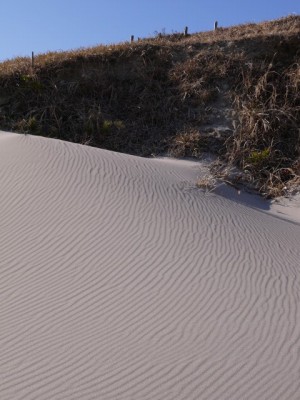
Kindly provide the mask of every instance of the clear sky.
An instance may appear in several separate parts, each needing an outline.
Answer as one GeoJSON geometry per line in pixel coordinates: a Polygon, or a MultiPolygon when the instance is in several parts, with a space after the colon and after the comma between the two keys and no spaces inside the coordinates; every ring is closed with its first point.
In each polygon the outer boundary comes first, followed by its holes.
{"type": "Polygon", "coordinates": [[[44,53],[50,51],[66,50],[103,44],[116,43],[129,40],[131,33],[137,37],[148,37],[164,30],[168,33],[183,31],[185,26],[189,26],[189,32],[198,32],[212,29],[214,21],[218,20],[220,26],[224,27],[249,22],[257,22],[279,18],[294,13],[300,15],[300,0],[2,0],[0,11],[0,61],[17,56],[30,56],[32,50],[36,53],[44,53]]]}

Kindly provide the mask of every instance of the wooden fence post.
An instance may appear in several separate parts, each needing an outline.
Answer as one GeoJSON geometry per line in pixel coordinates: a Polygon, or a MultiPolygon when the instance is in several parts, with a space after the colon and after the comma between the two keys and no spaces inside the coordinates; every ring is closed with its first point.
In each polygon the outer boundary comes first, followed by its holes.
{"type": "Polygon", "coordinates": [[[31,62],[31,66],[33,70],[34,68],[34,52],[32,51],[31,62]]]}
{"type": "Polygon", "coordinates": [[[131,35],[131,43],[134,42],[134,35],[131,35]]]}
{"type": "Polygon", "coordinates": [[[184,30],[184,36],[187,36],[188,34],[188,27],[186,26],[184,30]]]}
{"type": "Polygon", "coordinates": [[[215,21],[214,24],[214,30],[217,30],[218,26],[218,21],[215,21]]]}

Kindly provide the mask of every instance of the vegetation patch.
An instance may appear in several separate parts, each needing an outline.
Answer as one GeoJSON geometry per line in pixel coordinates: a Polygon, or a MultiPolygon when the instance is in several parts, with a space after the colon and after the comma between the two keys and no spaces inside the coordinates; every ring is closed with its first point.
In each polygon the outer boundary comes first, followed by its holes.
{"type": "Polygon", "coordinates": [[[300,93],[300,16],[291,16],[283,19],[257,24],[249,24],[190,35],[176,34],[172,35],[164,34],[130,43],[97,47],[68,52],[47,53],[36,56],[32,66],[30,58],[18,58],[0,63],[0,125],[1,129],[46,136],[133,154],[145,156],[166,153],[181,157],[186,156],[198,158],[204,152],[213,152],[219,156],[218,168],[213,167],[216,174],[231,180],[230,167],[238,167],[241,172],[237,179],[267,196],[275,196],[285,193],[286,188],[299,183],[300,131],[300,93]]]}

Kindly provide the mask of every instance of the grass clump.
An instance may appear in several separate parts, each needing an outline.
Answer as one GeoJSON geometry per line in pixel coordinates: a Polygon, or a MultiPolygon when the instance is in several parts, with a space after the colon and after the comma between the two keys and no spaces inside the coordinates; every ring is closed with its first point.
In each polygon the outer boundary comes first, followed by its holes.
{"type": "Polygon", "coordinates": [[[286,187],[286,182],[295,177],[298,172],[293,166],[300,154],[300,99],[299,95],[300,71],[299,54],[295,53],[290,55],[289,63],[276,54],[270,63],[263,62],[255,67],[251,66],[243,70],[241,85],[234,95],[234,103],[236,111],[236,128],[234,133],[227,141],[227,160],[237,165],[243,170],[250,171],[256,187],[259,191],[267,195],[283,193],[282,188],[286,187]]]}

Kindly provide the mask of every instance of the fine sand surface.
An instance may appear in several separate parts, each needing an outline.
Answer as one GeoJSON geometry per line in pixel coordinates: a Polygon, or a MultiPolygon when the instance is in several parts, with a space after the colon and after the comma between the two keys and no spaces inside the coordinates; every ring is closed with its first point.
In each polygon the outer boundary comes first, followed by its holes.
{"type": "Polygon", "coordinates": [[[50,139],[0,132],[0,400],[172,400],[176,399],[201,400],[300,400],[300,223],[272,215],[263,202],[257,207],[241,197],[218,193],[206,193],[196,187],[195,182],[206,170],[200,164],[187,161],[144,159],[50,139]]]}

